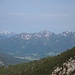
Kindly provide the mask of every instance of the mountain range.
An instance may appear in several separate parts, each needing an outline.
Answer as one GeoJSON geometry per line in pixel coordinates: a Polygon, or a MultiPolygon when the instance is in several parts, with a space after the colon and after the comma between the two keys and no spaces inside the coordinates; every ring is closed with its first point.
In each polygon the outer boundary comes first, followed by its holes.
{"type": "Polygon", "coordinates": [[[55,32],[51,32],[49,31],[45,30],[37,33],[22,33],[18,34],[11,32],[0,32],[0,53],[6,54],[7,57],[9,55],[11,57],[22,60],[31,60],[29,61],[33,60],[37,60],[44,57],[57,55],[58,54],[62,52],[75,46],[75,32],[70,31],[66,31],[58,34],[53,33],[55,32]]]}

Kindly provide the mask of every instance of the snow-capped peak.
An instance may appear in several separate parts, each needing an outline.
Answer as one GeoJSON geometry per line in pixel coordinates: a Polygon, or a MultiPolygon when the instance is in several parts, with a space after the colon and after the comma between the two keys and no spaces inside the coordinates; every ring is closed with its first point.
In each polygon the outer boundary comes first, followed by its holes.
{"type": "Polygon", "coordinates": [[[4,34],[7,35],[10,34],[8,35],[13,34],[13,32],[5,31],[0,31],[0,34],[4,34]]]}
{"type": "Polygon", "coordinates": [[[43,35],[46,37],[48,37],[53,34],[53,33],[47,30],[44,30],[39,33],[43,35]]]}
{"type": "Polygon", "coordinates": [[[14,37],[23,39],[28,40],[32,37],[30,33],[20,33],[22,34],[18,34],[14,37]]]}
{"type": "Polygon", "coordinates": [[[26,39],[24,40],[29,40],[33,38],[39,38],[43,37],[48,38],[52,35],[55,34],[51,32],[46,30],[43,30],[43,31],[36,33],[21,33],[15,36],[17,38],[26,39]]]}
{"type": "Polygon", "coordinates": [[[17,34],[12,32],[6,31],[0,31],[0,36],[7,38],[11,37],[17,34]]]}
{"type": "Polygon", "coordinates": [[[61,35],[66,37],[68,35],[74,32],[70,31],[66,31],[62,33],[60,33],[61,35]]]}
{"type": "Polygon", "coordinates": [[[44,30],[39,33],[50,33],[48,30],[44,30]]]}

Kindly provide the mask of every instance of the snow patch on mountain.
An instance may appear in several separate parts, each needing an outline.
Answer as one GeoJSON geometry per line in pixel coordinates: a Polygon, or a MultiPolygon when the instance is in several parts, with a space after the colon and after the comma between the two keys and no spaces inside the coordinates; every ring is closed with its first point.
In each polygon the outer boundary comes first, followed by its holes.
{"type": "Polygon", "coordinates": [[[12,32],[6,31],[0,31],[0,36],[1,36],[5,38],[9,38],[17,34],[12,32]]]}
{"type": "Polygon", "coordinates": [[[9,35],[13,33],[14,32],[4,31],[0,31],[0,34],[7,34],[5,35],[9,34],[9,35]]]}
{"type": "Polygon", "coordinates": [[[67,36],[71,34],[74,34],[75,36],[75,33],[71,31],[66,31],[62,33],[59,34],[66,37],[67,36]]]}
{"type": "Polygon", "coordinates": [[[33,38],[39,38],[43,37],[48,38],[52,35],[55,34],[46,30],[45,30],[37,33],[21,33],[15,36],[17,38],[28,40],[32,39],[33,38]]]}

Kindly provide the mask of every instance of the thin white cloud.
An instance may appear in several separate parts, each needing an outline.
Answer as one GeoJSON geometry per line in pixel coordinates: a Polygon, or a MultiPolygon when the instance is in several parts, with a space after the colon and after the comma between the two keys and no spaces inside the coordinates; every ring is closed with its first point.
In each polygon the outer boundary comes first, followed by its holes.
{"type": "Polygon", "coordinates": [[[21,13],[13,13],[13,15],[18,16],[29,16],[42,17],[64,17],[67,16],[65,17],[71,16],[75,16],[71,14],[41,14],[43,13],[37,14],[33,14],[21,13]]]}

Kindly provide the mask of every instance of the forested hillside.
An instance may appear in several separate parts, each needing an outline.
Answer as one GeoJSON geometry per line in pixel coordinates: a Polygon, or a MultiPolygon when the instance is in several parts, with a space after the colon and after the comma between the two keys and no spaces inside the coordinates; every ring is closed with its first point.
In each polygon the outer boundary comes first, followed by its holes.
{"type": "MultiPolygon", "coordinates": [[[[56,74],[57,75],[59,75],[58,72],[57,68],[59,67],[63,67],[63,63],[73,60],[75,61],[75,47],[71,49],[66,51],[65,52],[58,55],[57,56],[49,57],[38,60],[32,62],[26,63],[15,65],[7,66],[3,67],[3,65],[0,69],[0,75],[53,75],[55,74],[51,74],[55,72],[56,74]],[[56,70],[57,72],[54,71],[56,70]]],[[[75,68],[74,67],[73,71],[70,71],[72,72],[68,75],[73,74],[71,75],[75,74],[75,68]]],[[[64,69],[60,70],[63,71],[63,70],[64,69]]],[[[75,64],[75,62],[73,63],[75,64]]],[[[75,67],[75,65],[73,66],[75,67]]]]}

